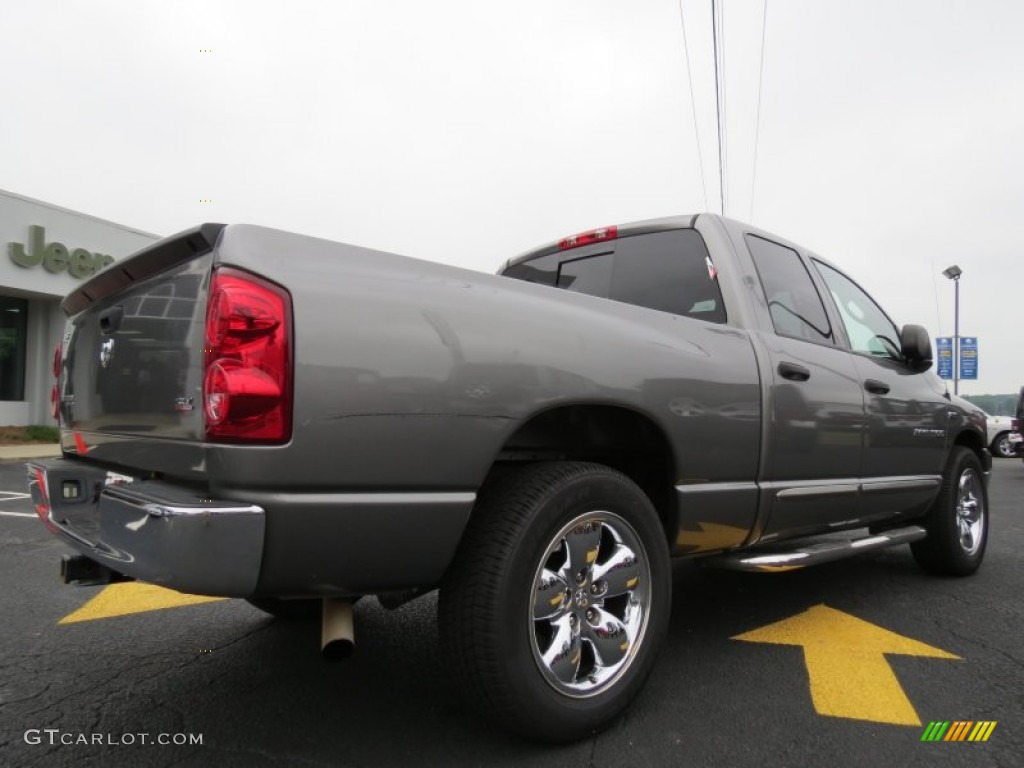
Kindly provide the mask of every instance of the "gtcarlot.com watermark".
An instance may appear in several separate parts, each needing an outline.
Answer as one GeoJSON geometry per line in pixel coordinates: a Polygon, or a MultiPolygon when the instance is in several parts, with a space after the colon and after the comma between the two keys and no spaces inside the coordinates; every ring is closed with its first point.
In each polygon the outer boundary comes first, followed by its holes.
{"type": "Polygon", "coordinates": [[[51,728],[44,729],[29,729],[24,732],[24,742],[30,745],[69,746],[78,745],[101,746],[159,745],[181,746],[195,746],[203,744],[203,733],[151,733],[147,732],[127,733],[90,733],[67,731],[51,728]]]}

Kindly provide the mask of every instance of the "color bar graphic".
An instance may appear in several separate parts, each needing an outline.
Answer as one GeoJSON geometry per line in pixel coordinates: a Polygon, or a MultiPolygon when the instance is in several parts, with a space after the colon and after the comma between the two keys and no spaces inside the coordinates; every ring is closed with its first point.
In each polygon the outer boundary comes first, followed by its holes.
{"type": "Polygon", "coordinates": [[[969,741],[987,741],[997,723],[996,721],[979,721],[968,738],[969,741]]]}
{"type": "Polygon", "coordinates": [[[972,741],[977,742],[988,741],[998,721],[931,721],[921,736],[921,741],[925,742],[950,741],[972,741]]]}

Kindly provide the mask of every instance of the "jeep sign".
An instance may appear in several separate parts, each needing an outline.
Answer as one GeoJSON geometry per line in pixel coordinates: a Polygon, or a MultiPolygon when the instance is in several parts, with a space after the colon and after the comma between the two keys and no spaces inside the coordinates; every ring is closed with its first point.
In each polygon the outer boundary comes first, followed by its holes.
{"type": "Polygon", "coordinates": [[[14,263],[22,267],[31,268],[41,265],[48,271],[55,274],[67,270],[70,275],[79,279],[89,277],[114,261],[111,256],[98,253],[93,253],[83,248],[68,249],[63,243],[58,242],[46,243],[44,226],[30,225],[29,230],[29,245],[13,241],[8,244],[9,256],[14,263]]]}

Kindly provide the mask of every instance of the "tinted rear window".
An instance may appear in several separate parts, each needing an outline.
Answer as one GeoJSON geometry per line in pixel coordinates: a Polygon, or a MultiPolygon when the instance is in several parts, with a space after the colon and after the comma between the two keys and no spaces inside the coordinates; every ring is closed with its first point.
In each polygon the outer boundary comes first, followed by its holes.
{"type": "Polygon", "coordinates": [[[703,238],[694,230],[673,230],[651,234],[636,235],[609,242],[606,250],[584,256],[573,250],[548,255],[508,268],[503,274],[509,277],[552,286],[666,312],[718,323],[726,322],[726,314],[717,280],[703,238]]]}
{"type": "Polygon", "coordinates": [[[823,303],[811,278],[798,253],[793,249],[754,235],[746,235],[746,241],[757,270],[776,332],[781,335],[823,343],[832,343],[833,336],[823,303]]]}

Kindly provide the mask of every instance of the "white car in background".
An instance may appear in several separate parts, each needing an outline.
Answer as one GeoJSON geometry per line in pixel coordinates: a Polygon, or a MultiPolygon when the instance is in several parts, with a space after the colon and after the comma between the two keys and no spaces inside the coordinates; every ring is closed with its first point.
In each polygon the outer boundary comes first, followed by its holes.
{"type": "Polygon", "coordinates": [[[1009,458],[1018,456],[1015,444],[1011,439],[1011,434],[1019,430],[1018,419],[1007,416],[994,416],[986,414],[987,428],[987,435],[991,451],[994,457],[1009,458]]]}
{"type": "Polygon", "coordinates": [[[1016,445],[1010,436],[1019,431],[1018,419],[1008,416],[993,416],[984,411],[975,404],[957,395],[952,395],[952,399],[963,407],[972,409],[985,417],[987,426],[987,440],[992,455],[997,458],[1012,458],[1018,456],[1016,445]]]}

